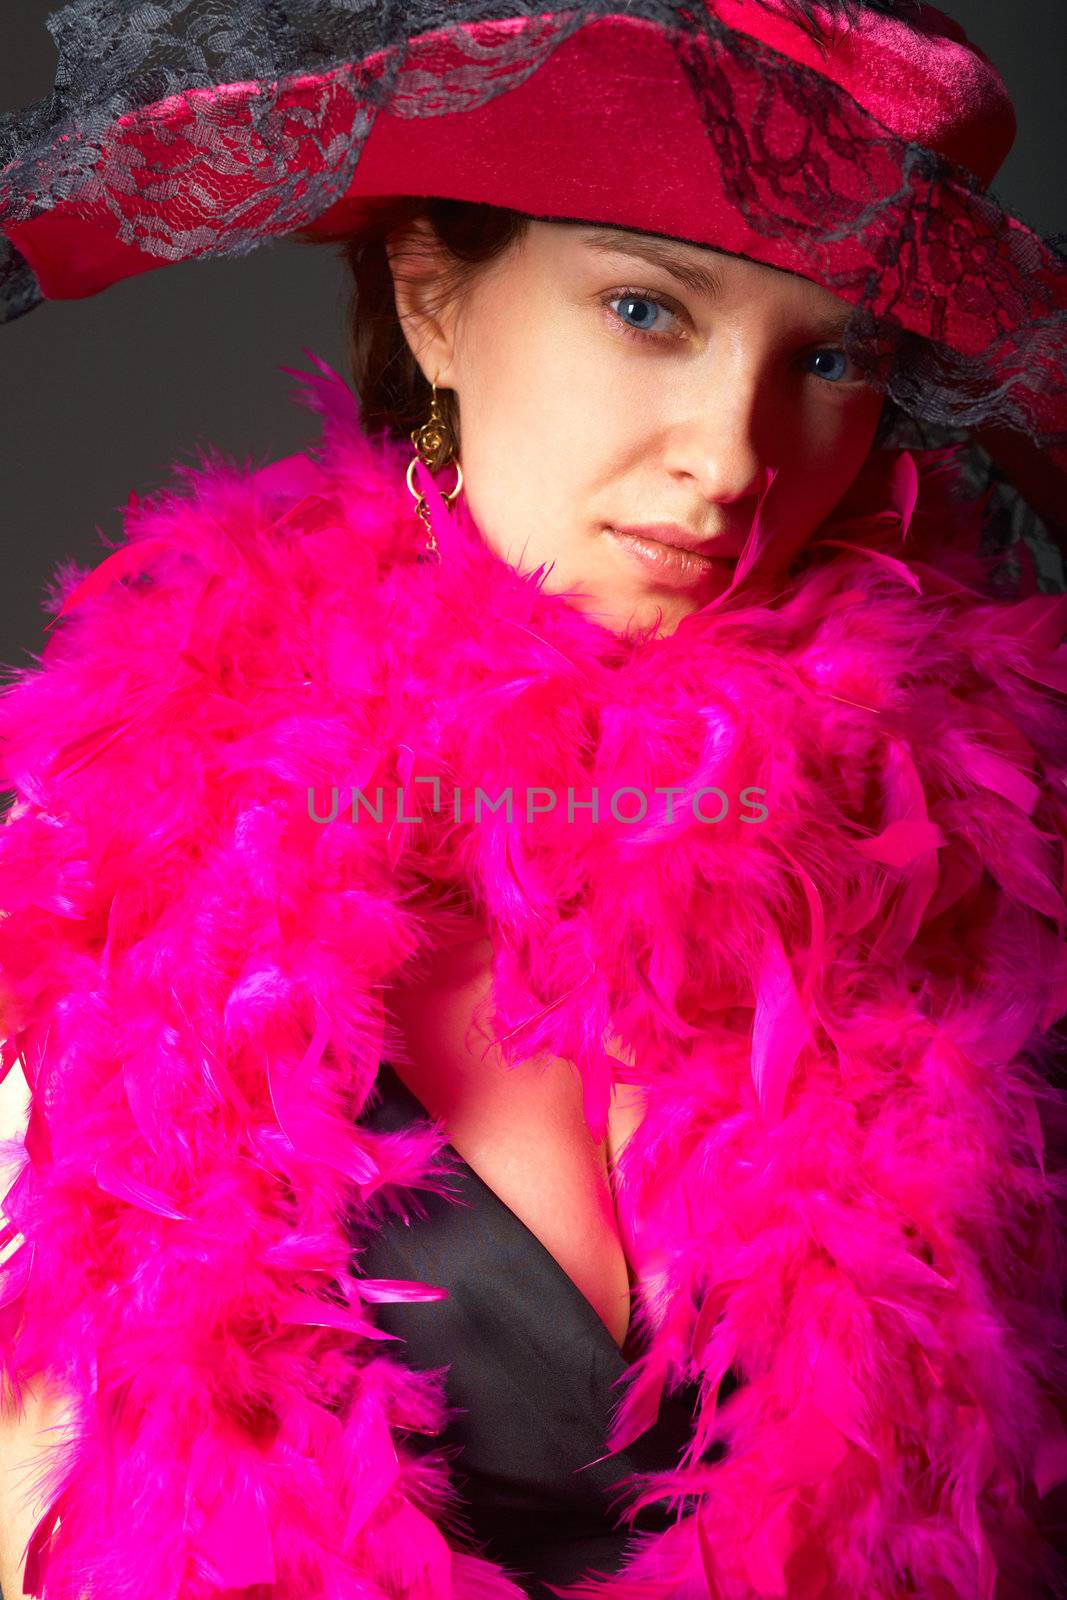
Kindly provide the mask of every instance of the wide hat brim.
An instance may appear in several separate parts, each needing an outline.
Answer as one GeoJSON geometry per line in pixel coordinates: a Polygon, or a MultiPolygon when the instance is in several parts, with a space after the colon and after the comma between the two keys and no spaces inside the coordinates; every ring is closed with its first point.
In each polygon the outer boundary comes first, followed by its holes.
{"type": "Polygon", "coordinates": [[[297,229],[338,238],[357,224],[366,201],[389,195],[432,195],[509,207],[536,217],[612,224],[716,247],[817,281],[857,308],[850,330],[885,374],[919,343],[923,382],[943,390],[947,421],[1020,426],[1045,447],[1067,446],[1067,264],[1052,244],[1002,208],[972,171],[886,127],[829,75],[719,21],[686,39],[645,17],[575,14],[545,19],[538,35],[526,16],[456,24],[316,70],[184,88],[111,118],[42,120],[0,174],[0,227],[12,247],[6,273],[9,316],[43,299],[76,299],[173,261],[241,252],[297,229]],[[518,30],[525,30],[525,54],[514,51],[518,30]]]}

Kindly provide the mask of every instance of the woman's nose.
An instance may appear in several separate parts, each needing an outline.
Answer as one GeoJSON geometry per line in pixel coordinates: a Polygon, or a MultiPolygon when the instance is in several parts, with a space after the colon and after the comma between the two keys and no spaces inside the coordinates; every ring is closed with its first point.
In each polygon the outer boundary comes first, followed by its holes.
{"type": "Polygon", "coordinates": [[[759,397],[760,381],[758,375],[736,372],[722,375],[710,393],[706,388],[692,407],[692,413],[675,426],[668,455],[668,470],[681,477],[689,477],[707,502],[729,504],[750,497],[758,498],[770,452],[766,418],[760,415],[759,397]]]}

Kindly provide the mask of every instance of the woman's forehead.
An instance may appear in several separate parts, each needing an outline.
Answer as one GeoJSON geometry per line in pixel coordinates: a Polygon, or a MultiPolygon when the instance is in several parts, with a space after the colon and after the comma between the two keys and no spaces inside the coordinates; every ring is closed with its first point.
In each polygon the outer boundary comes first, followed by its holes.
{"type": "Polygon", "coordinates": [[[631,256],[668,273],[685,289],[714,302],[742,276],[759,280],[763,285],[792,290],[803,299],[806,311],[819,316],[827,332],[842,330],[854,308],[848,301],[800,274],[707,245],[667,235],[613,225],[590,223],[571,223],[571,238],[578,249],[606,256],[631,256]]]}

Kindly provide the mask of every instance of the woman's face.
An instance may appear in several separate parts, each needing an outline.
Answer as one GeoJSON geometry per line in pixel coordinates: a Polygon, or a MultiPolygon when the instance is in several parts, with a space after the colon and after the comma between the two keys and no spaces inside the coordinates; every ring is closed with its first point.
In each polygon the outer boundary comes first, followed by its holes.
{"type": "Polygon", "coordinates": [[[520,242],[481,270],[459,304],[431,316],[423,308],[423,286],[432,290],[432,274],[396,284],[397,308],[424,375],[458,395],[464,491],[472,516],[491,547],[520,572],[554,563],[544,583],[618,634],[655,624],[663,635],[727,587],[770,466],[778,474],[763,511],[773,535],[759,567],[782,572],[843,496],[866,460],[884,399],[863,380],[839,347],[849,304],[805,278],[710,249],[605,227],[533,221],[520,242]],[[711,559],[666,566],[662,544],[652,544],[645,559],[616,530],[671,523],[698,538],[711,559]]]}

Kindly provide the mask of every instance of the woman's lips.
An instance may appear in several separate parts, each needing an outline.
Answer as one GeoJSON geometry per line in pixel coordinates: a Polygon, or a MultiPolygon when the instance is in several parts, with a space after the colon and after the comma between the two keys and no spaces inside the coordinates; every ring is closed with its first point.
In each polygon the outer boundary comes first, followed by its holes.
{"type": "Polygon", "coordinates": [[[706,584],[729,576],[735,567],[736,557],[712,557],[696,551],[686,550],[641,535],[626,533],[609,526],[606,531],[616,545],[642,564],[645,570],[666,586],[682,589],[706,584]]]}

